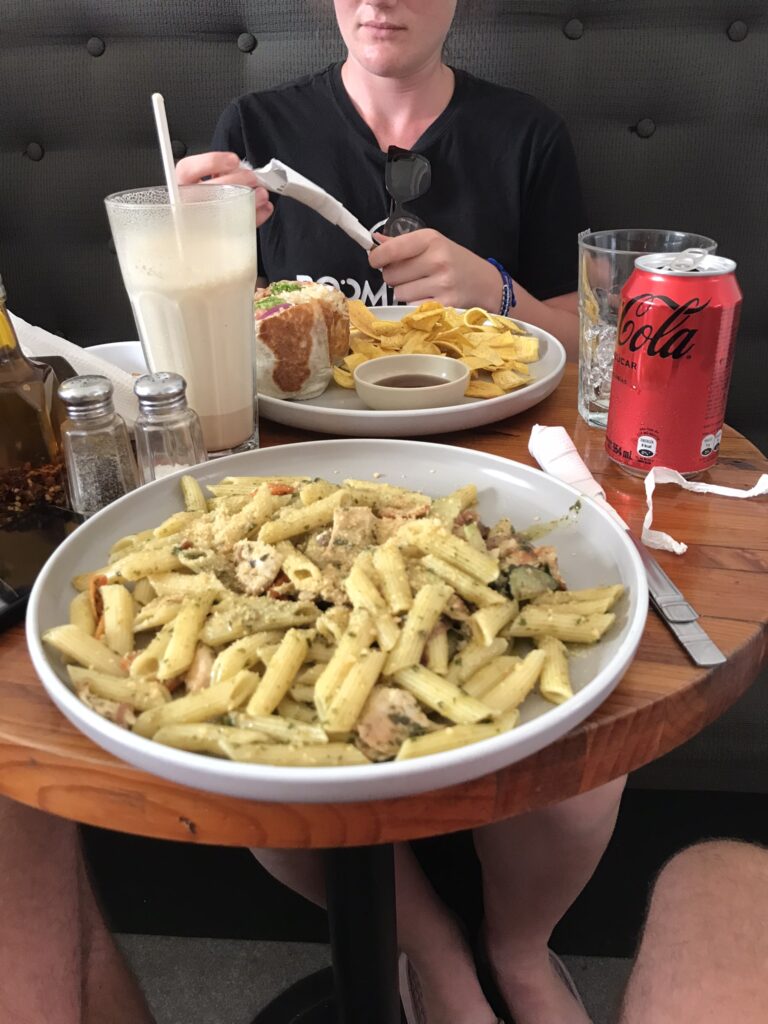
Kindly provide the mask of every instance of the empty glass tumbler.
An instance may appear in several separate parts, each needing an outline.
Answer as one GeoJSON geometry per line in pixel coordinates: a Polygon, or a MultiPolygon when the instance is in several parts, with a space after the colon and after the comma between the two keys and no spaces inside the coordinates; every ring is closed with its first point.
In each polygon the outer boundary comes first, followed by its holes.
{"type": "Polygon", "coordinates": [[[633,271],[636,258],[644,253],[675,252],[690,248],[700,248],[711,254],[717,249],[717,243],[708,237],[685,232],[653,229],[615,229],[582,233],[579,237],[579,305],[580,327],[578,407],[581,416],[591,426],[606,428],[621,290],[633,271]]]}

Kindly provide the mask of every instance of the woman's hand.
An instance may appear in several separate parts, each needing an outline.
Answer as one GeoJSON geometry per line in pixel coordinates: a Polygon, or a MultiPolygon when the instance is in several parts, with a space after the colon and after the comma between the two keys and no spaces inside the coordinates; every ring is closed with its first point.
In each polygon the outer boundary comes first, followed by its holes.
{"type": "Polygon", "coordinates": [[[176,177],[179,184],[183,185],[209,182],[216,184],[236,184],[249,186],[254,189],[256,206],[256,221],[257,227],[261,226],[273,212],[274,207],[270,201],[268,191],[260,186],[253,171],[241,167],[239,157],[233,152],[210,152],[181,159],[176,166],[176,177]]]}
{"type": "Polygon", "coordinates": [[[432,229],[421,229],[414,232],[390,238],[379,234],[375,237],[381,244],[369,252],[370,266],[381,270],[386,284],[395,288],[395,298],[400,302],[414,305],[431,298],[443,304],[463,308],[478,306],[493,311],[499,310],[502,294],[502,283],[498,270],[485,260],[432,229]]]}

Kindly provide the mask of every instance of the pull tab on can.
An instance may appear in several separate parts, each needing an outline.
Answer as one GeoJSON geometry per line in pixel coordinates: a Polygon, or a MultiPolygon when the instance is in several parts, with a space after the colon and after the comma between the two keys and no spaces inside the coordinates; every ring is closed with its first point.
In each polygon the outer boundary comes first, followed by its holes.
{"type": "Polygon", "coordinates": [[[690,248],[678,253],[657,253],[644,255],[637,258],[634,266],[645,271],[674,275],[720,275],[732,273],[736,270],[736,264],[733,260],[711,254],[699,248],[690,248]]]}

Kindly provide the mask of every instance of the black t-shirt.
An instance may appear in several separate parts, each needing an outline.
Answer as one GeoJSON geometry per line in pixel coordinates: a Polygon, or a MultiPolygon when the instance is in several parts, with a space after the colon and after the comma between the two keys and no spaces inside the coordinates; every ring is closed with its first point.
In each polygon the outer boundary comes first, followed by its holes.
{"type": "MultiPolygon", "coordinates": [[[[447,107],[412,148],[430,159],[433,180],[427,193],[408,207],[428,225],[481,257],[495,257],[532,295],[541,300],[577,289],[577,235],[586,225],[572,143],[561,119],[540,102],[523,93],[485,81],[455,69],[455,90],[447,107]]],[[[386,156],[353,104],[343,84],[340,63],[269,91],[245,95],[225,109],[214,134],[213,149],[233,151],[259,168],[275,157],[314,181],[342,202],[369,229],[380,226],[390,211],[384,180],[386,156]]],[[[301,278],[328,282],[351,298],[361,298],[369,305],[393,304],[392,290],[385,287],[380,272],[369,267],[366,251],[315,212],[292,199],[272,195],[276,211],[259,231],[259,274],[270,280],[301,278]]]]}

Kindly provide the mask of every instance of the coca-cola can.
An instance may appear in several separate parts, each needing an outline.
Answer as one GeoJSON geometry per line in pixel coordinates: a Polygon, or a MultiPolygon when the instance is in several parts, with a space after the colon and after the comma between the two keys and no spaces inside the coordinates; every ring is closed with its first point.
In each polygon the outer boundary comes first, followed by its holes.
{"type": "Polygon", "coordinates": [[[718,459],[742,296],[735,275],[736,264],[733,260],[689,249],[685,253],[644,255],[635,260],[635,269],[622,290],[605,447],[610,458],[631,473],[644,475],[655,465],[671,468],[686,476],[694,476],[711,467],[718,459]]]}

